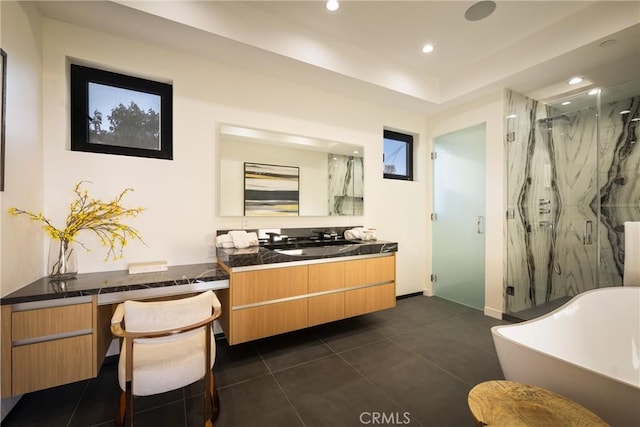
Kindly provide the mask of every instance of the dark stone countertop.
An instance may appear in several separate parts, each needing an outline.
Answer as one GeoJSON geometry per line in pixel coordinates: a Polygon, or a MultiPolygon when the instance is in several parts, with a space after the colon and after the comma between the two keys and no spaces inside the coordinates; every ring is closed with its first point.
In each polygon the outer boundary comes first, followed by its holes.
{"type": "Polygon", "coordinates": [[[210,281],[227,280],[230,276],[215,263],[198,264],[177,266],[170,266],[167,271],[135,274],[130,275],[127,270],[79,274],[74,278],[62,281],[58,281],[45,277],[39,279],[5,296],[0,299],[1,305],[94,295],[110,293],[188,284],[197,281],[210,281]]]}
{"type": "Polygon", "coordinates": [[[217,256],[218,262],[223,263],[231,268],[294,262],[299,261],[367,255],[396,252],[398,251],[398,242],[377,241],[357,242],[335,245],[319,246],[303,248],[299,248],[294,244],[282,245],[281,248],[284,252],[269,249],[262,246],[251,247],[244,249],[217,249],[217,256]]]}

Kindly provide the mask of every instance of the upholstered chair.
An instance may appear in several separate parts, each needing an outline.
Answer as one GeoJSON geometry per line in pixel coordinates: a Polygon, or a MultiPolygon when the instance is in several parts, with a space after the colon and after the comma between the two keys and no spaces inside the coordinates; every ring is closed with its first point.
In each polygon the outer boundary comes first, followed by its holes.
{"type": "Polygon", "coordinates": [[[120,387],[122,391],[116,417],[116,425],[123,426],[126,412],[129,412],[130,425],[133,425],[133,408],[134,396],[147,396],[181,388],[205,377],[204,404],[205,426],[212,426],[219,413],[219,402],[214,382],[212,369],[215,359],[215,341],[213,337],[213,322],[221,313],[221,305],[215,294],[211,290],[195,296],[174,300],[145,302],[127,301],[117,306],[111,321],[111,332],[122,339],[118,373],[120,387]]]}

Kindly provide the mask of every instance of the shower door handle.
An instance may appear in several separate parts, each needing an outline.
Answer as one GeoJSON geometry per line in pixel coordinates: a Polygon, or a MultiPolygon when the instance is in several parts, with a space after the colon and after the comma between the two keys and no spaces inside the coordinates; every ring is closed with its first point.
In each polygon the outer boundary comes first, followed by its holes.
{"type": "Polygon", "coordinates": [[[586,221],[585,222],[585,226],[583,236],[583,244],[586,245],[590,245],[592,244],[592,240],[593,222],[589,220],[588,220],[586,221]]]}
{"type": "Polygon", "coordinates": [[[484,229],[483,225],[484,217],[482,216],[478,216],[477,219],[477,234],[482,234],[484,233],[484,229]]]}

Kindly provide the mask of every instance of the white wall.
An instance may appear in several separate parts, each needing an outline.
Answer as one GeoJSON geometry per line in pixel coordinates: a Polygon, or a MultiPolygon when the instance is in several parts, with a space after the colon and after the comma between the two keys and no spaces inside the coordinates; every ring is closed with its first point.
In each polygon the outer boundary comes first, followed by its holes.
{"type": "MultiPolygon", "coordinates": [[[[501,318],[504,301],[503,297],[504,257],[504,235],[506,204],[506,182],[504,176],[505,155],[503,143],[504,113],[504,95],[501,90],[476,102],[462,106],[429,118],[427,123],[428,133],[427,138],[433,148],[433,138],[481,123],[486,123],[486,230],[485,253],[485,314],[497,318],[501,318]]],[[[427,272],[432,273],[431,246],[432,227],[429,221],[426,232],[427,236],[425,241],[429,242],[427,265],[427,272]]],[[[433,204],[431,197],[433,169],[429,167],[429,174],[427,212],[431,212],[433,204]]],[[[432,283],[428,282],[425,294],[433,295],[432,283]]]]}
{"type": "Polygon", "coordinates": [[[7,52],[7,64],[5,150],[5,191],[0,194],[0,228],[1,232],[0,293],[4,295],[42,276],[44,233],[34,224],[23,218],[11,218],[6,211],[12,207],[38,212],[43,211],[42,95],[41,74],[41,18],[33,4],[2,1],[0,5],[2,12],[1,22],[2,48],[7,52]]]}
{"type": "Polygon", "coordinates": [[[142,216],[129,222],[140,230],[149,247],[133,241],[126,249],[123,261],[103,263],[105,252],[92,235],[84,232],[78,238],[93,250],[79,253],[80,272],[124,269],[129,263],[162,259],[173,265],[210,261],[214,259],[213,238],[216,229],[240,228],[359,225],[377,227],[379,239],[399,241],[399,250],[397,267],[398,295],[424,290],[426,273],[423,261],[426,257],[424,210],[426,197],[422,182],[391,182],[382,179],[382,129],[388,126],[424,135],[424,118],[417,114],[373,105],[238,69],[199,58],[52,20],[44,19],[44,212],[59,225],[64,219],[74,183],[81,180],[91,181],[90,195],[108,199],[128,186],[136,190],[125,199],[125,205],[146,207],[142,216]],[[238,218],[216,217],[217,126],[220,122],[354,143],[365,146],[365,217],[238,218]],[[174,161],[169,161],[69,151],[69,107],[67,57],[78,58],[89,63],[104,65],[113,70],[172,82],[174,91],[174,161]]]}
{"type": "MultiPolygon", "coordinates": [[[[4,295],[42,276],[43,254],[43,232],[27,221],[10,217],[7,213],[8,207],[19,207],[37,212],[43,210],[43,163],[41,135],[42,131],[41,38],[41,16],[32,4],[0,1],[0,45],[7,54],[6,110],[5,123],[5,191],[0,193],[0,295],[4,295]]],[[[0,401],[0,420],[4,418],[21,397],[15,396],[0,401]]]]}

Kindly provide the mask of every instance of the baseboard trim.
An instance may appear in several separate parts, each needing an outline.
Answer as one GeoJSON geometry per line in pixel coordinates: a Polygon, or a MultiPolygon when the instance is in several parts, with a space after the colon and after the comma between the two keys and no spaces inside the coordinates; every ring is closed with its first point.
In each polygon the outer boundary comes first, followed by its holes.
{"type": "Polygon", "coordinates": [[[484,309],[484,313],[486,316],[501,320],[503,320],[503,313],[500,311],[493,309],[489,307],[485,307],[484,309]]]}
{"type": "Polygon", "coordinates": [[[412,293],[401,295],[396,296],[396,300],[399,300],[413,297],[423,295],[423,293],[421,292],[414,292],[416,293],[412,293]]]}
{"type": "Polygon", "coordinates": [[[522,319],[506,313],[504,313],[502,317],[502,320],[508,321],[512,323],[519,323],[525,321],[522,319]]]}

